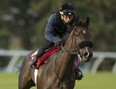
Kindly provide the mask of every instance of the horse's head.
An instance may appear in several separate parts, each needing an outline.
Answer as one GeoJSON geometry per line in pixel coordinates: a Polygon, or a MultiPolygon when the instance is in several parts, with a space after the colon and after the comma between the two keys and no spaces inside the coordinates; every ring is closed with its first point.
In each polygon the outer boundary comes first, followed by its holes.
{"type": "Polygon", "coordinates": [[[74,32],[73,30],[73,35],[75,35],[76,41],[76,45],[79,51],[81,57],[83,61],[88,62],[86,61],[90,61],[90,59],[91,59],[93,55],[92,50],[93,44],[90,39],[91,36],[88,30],[89,22],[89,18],[87,18],[86,21],[78,21],[77,26],[75,26],[74,30],[73,28],[74,32]]]}
{"type": "Polygon", "coordinates": [[[78,52],[80,55],[82,59],[82,61],[86,61],[84,62],[90,61],[90,59],[91,59],[93,55],[92,50],[93,44],[91,40],[90,39],[91,36],[89,30],[88,29],[89,23],[89,19],[88,17],[85,21],[77,20],[76,19],[75,25],[72,31],[71,29],[69,30],[68,31],[69,35],[68,36],[67,34],[68,38],[65,44],[67,44],[65,45],[69,44],[70,49],[67,49],[71,51],[69,51],[67,52],[74,53],[78,52]]]}

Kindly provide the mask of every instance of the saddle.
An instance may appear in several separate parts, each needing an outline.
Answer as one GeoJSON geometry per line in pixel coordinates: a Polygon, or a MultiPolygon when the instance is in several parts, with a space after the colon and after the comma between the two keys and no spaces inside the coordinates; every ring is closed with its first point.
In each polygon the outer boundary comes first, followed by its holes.
{"type": "Polygon", "coordinates": [[[49,56],[50,56],[57,51],[59,51],[61,47],[62,46],[56,46],[52,48],[45,52],[42,57],[38,58],[37,62],[37,66],[36,64],[37,68],[39,68],[42,63],[47,60],[49,56]]]}

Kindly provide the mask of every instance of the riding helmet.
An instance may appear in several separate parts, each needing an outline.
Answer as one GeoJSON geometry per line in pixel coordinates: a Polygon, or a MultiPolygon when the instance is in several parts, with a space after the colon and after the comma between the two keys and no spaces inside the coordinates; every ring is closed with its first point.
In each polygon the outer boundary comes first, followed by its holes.
{"type": "Polygon", "coordinates": [[[66,3],[62,5],[61,4],[60,10],[60,14],[65,15],[75,15],[76,13],[74,7],[70,4],[72,3],[66,3]]]}

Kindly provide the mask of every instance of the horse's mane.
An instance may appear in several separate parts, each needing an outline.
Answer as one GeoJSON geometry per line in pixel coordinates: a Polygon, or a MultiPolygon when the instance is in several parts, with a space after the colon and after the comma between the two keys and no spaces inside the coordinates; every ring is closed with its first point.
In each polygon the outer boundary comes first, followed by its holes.
{"type": "Polygon", "coordinates": [[[68,25],[67,33],[63,36],[62,40],[62,44],[64,44],[66,41],[70,33],[74,28],[78,26],[79,27],[83,28],[87,28],[88,30],[89,22],[89,17],[86,18],[86,20],[83,20],[79,17],[78,16],[75,20],[74,25],[71,29],[68,25]]]}

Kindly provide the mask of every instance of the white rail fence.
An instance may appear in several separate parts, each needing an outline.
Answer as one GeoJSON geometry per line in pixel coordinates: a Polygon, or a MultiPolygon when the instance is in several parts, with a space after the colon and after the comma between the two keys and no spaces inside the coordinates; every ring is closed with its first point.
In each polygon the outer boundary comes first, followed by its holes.
{"type": "MultiPolygon", "coordinates": [[[[15,65],[19,59],[20,60],[21,60],[20,57],[24,57],[31,51],[17,50],[0,50],[0,58],[2,56],[6,56],[4,57],[9,56],[11,57],[9,62],[5,69],[4,70],[4,71],[9,72],[13,72],[14,70],[15,65]]],[[[95,58],[96,59],[93,64],[90,70],[91,73],[96,73],[98,68],[100,65],[105,59],[106,58],[115,59],[116,60],[116,52],[93,52],[94,56],[93,54],[93,58],[95,58]]],[[[116,61],[115,62],[113,66],[112,71],[114,73],[116,73],[116,61]]]]}

